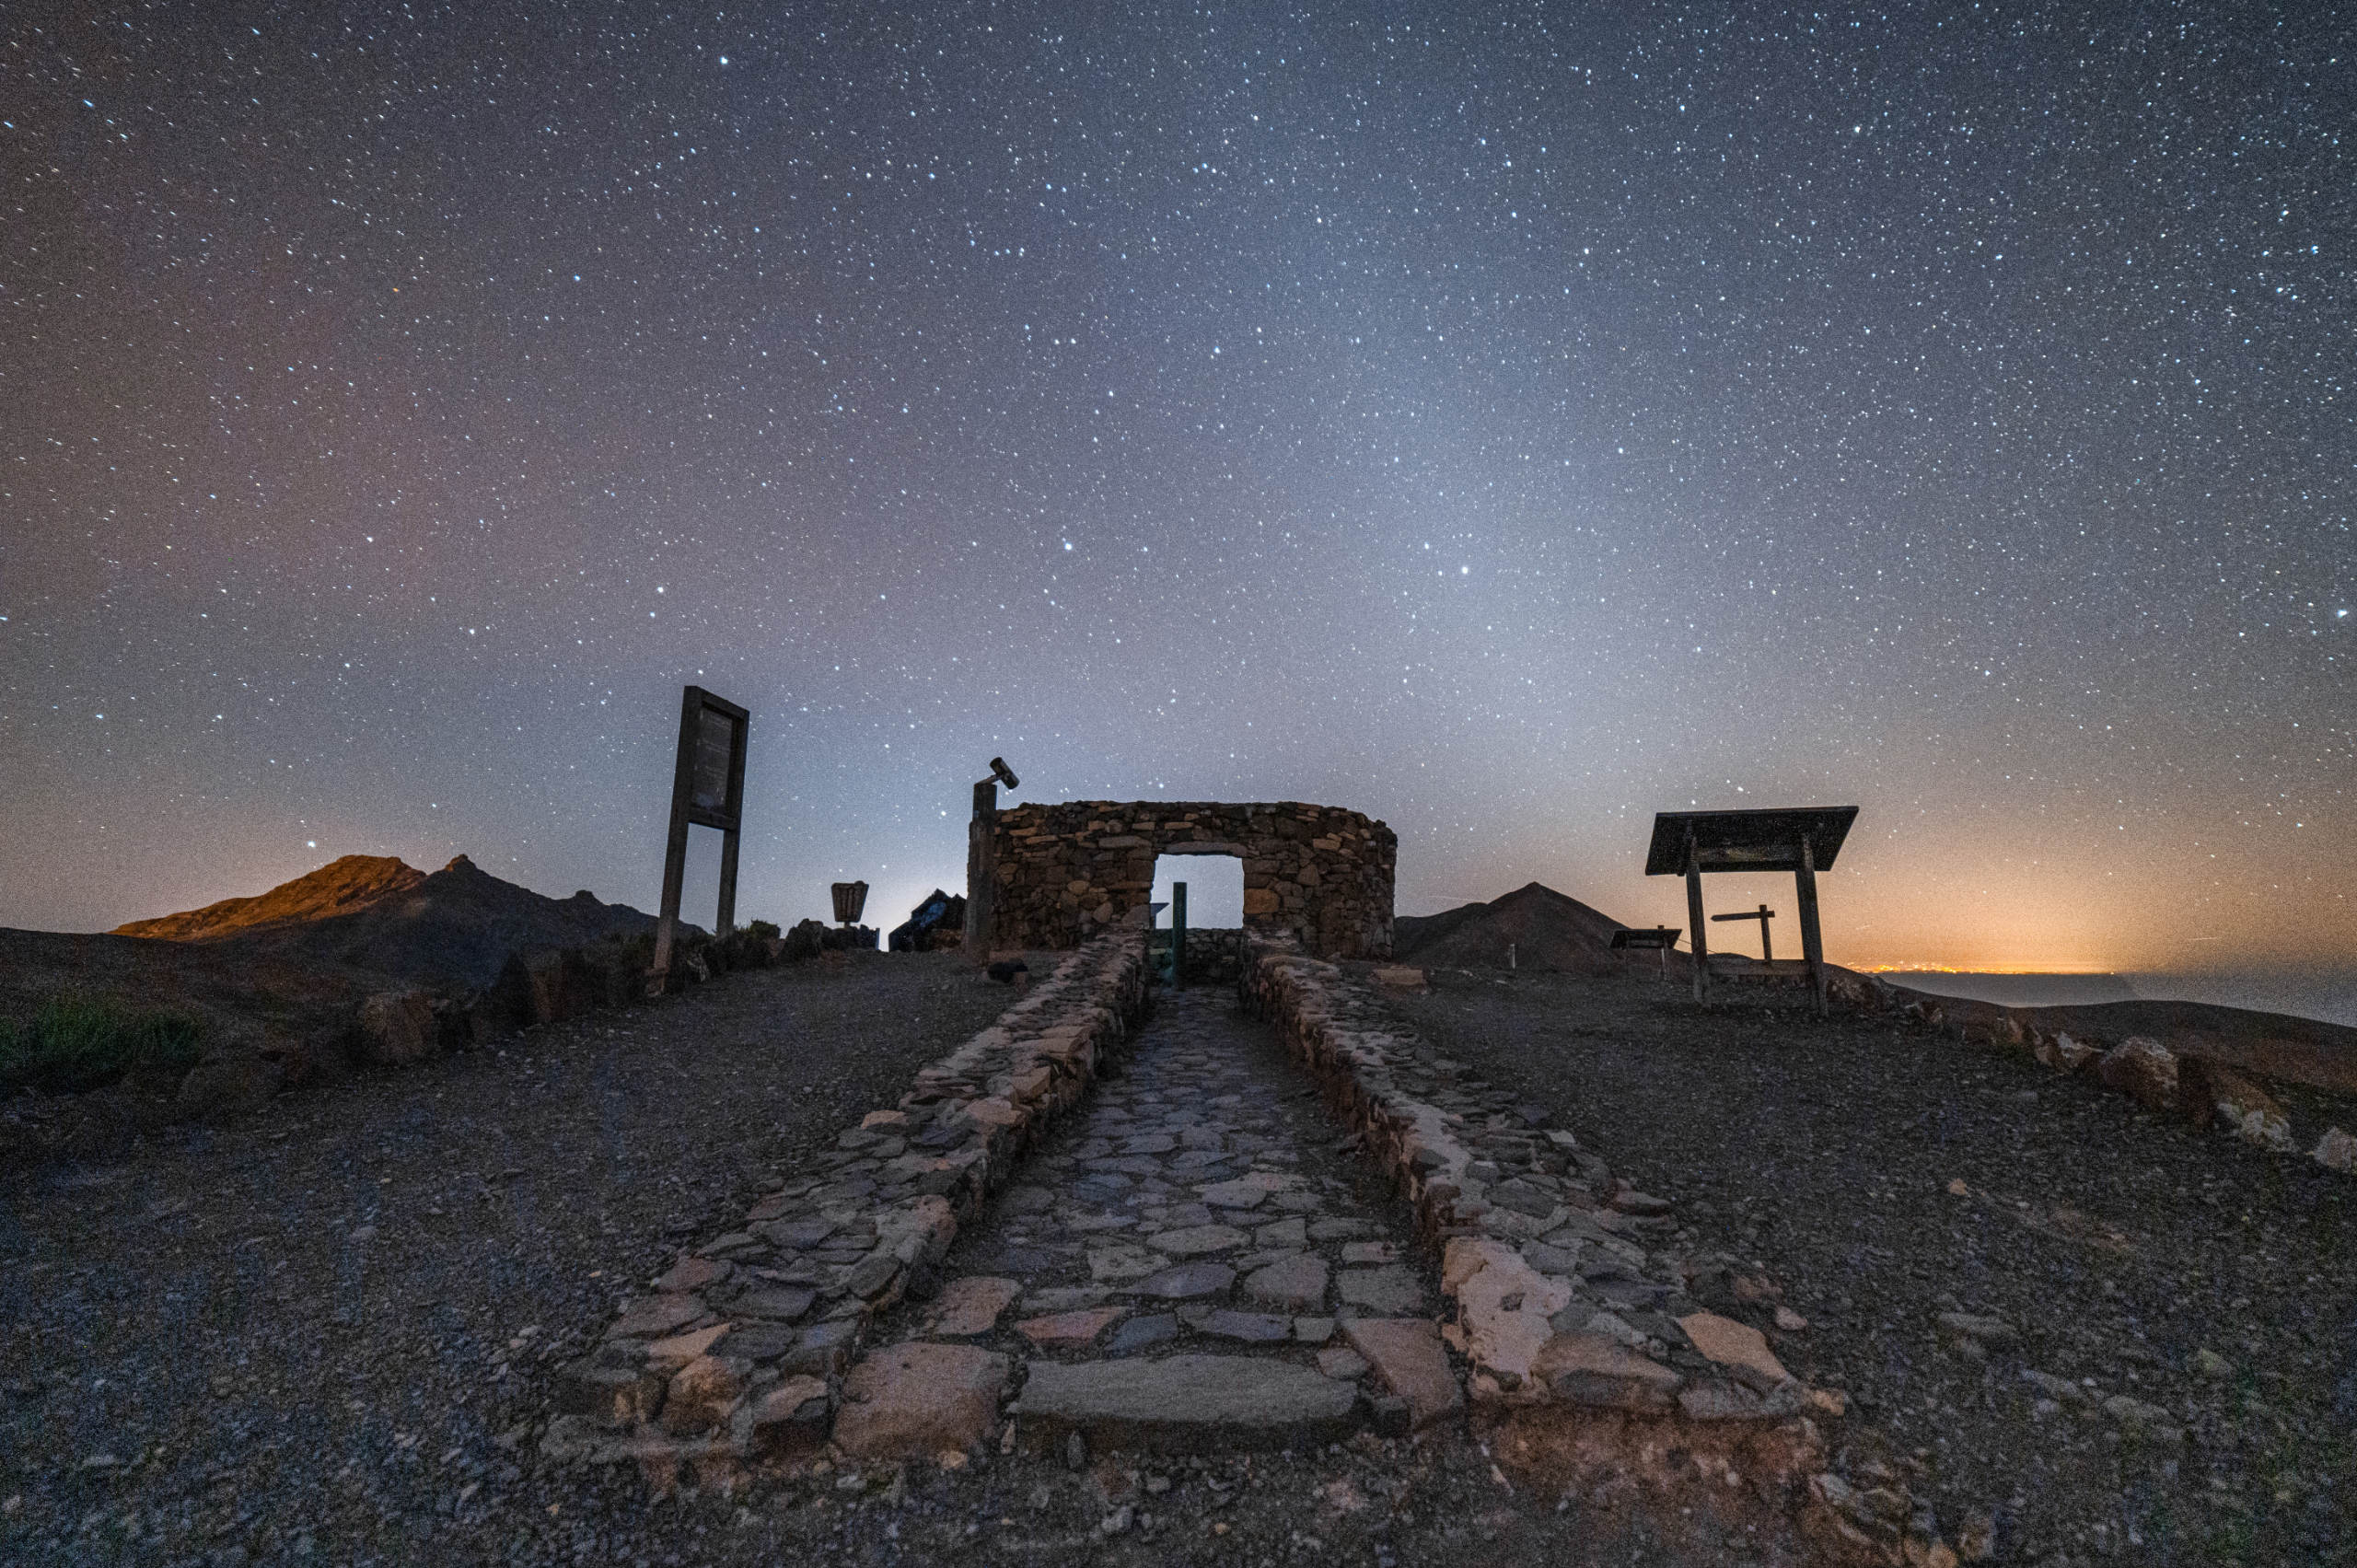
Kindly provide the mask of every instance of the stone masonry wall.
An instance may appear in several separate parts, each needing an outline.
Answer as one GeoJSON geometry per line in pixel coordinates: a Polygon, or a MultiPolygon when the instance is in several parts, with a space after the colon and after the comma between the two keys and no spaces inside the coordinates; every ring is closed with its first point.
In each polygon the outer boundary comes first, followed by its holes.
{"type": "Polygon", "coordinates": [[[1384,823],[1346,809],[1299,803],[1248,804],[1091,801],[1017,806],[1000,812],[995,841],[997,888],[994,947],[1071,948],[1150,902],[1155,858],[1161,854],[1231,854],[1242,860],[1245,928],[1260,935],[1292,932],[1311,953],[1343,958],[1383,958],[1391,952],[1397,837],[1384,823]]]}
{"type": "Polygon", "coordinates": [[[1141,923],[1105,935],[1075,953],[993,1025],[923,1071],[895,1109],[875,1110],[841,1134],[834,1148],[785,1177],[733,1227],[688,1251],[642,1295],[625,1303],[598,1350],[564,1369],[561,1397],[565,1411],[542,1439],[550,1458],[638,1463],[659,1488],[691,1467],[701,1481],[734,1473],[750,1462],[803,1456],[827,1442],[842,1396],[842,1372],[858,1354],[869,1320],[913,1287],[923,1292],[950,1243],[1050,1123],[1081,1100],[1109,1055],[1120,1050],[1146,1009],[1145,933],[1141,923]]]}
{"type": "MultiPolygon", "coordinates": [[[[1468,1363],[1470,1416],[1504,1462],[1527,1472],[1639,1489],[1675,1507],[1701,1477],[1700,1503],[1721,1514],[1757,1503],[1811,1542],[1815,1561],[1955,1565],[1934,1521],[1894,1481],[1852,1481],[1832,1462],[1825,1427],[1847,1412],[1841,1393],[1806,1388],[1783,1369],[1760,1330],[1739,1318],[1774,1291],[1736,1260],[1676,1246],[1669,1203],[1634,1190],[1567,1131],[1531,1126],[1503,1094],[1431,1049],[1339,966],[1310,959],[1284,940],[1248,939],[1241,992],[1248,1005],[1268,1019],[1412,1208],[1421,1232],[1442,1252],[1443,1339],[1468,1363]]],[[[1376,970],[1376,975],[1420,984],[1421,970],[1376,970]]]]}

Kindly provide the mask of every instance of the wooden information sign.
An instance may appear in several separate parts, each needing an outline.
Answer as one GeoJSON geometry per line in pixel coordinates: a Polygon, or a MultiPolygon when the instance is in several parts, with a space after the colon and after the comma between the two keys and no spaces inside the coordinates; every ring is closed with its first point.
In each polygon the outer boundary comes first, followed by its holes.
{"type": "MultiPolygon", "coordinates": [[[[1860,807],[1843,807],[1657,813],[1646,859],[1646,875],[1683,875],[1687,884],[1689,926],[1693,939],[1693,990],[1697,1002],[1707,1000],[1709,963],[1701,877],[1707,872],[1790,872],[1794,875],[1805,970],[1818,1014],[1827,1011],[1827,992],[1816,882],[1817,872],[1830,869],[1860,807]]],[[[1721,918],[1759,919],[1766,947],[1766,905],[1759,912],[1721,918]]]]}
{"type": "Polygon", "coordinates": [[[714,934],[726,936],[733,928],[749,716],[749,711],[691,684],[683,693],[653,979],[658,989],[668,977],[683,887],[689,829],[693,824],[717,829],[724,834],[714,934]]]}

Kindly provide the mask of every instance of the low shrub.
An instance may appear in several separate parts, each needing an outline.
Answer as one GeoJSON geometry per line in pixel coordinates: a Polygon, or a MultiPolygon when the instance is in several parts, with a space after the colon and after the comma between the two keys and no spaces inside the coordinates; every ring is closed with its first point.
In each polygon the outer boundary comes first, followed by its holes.
{"type": "Polygon", "coordinates": [[[49,1094],[76,1093],[115,1082],[134,1070],[178,1074],[196,1065],[202,1052],[202,1026],[192,1017],[166,1011],[134,1009],[106,998],[63,993],[48,1001],[29,1023],[0,1022],[0,1085],[27,1085],[49,1094]]]}

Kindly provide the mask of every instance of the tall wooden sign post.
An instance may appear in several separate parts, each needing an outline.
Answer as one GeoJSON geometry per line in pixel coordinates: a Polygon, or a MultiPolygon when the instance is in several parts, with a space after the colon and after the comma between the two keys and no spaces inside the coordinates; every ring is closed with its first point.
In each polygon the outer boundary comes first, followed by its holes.
{"type": "Polygon", "coordinates": [[[689,828],[701,824],[723,831],[715,933],[726,936],[733,927],[749,720],[749,711],[691,684],[683,693],[652,984],[658,991],[668,979],[683,887],[689,828]]]}
{"type": "Polygon", "coordinates": [[[1717,920],[1759,920],[1764,957],[1752,973],[1805,972],[1817,1013],[1827,1012],[1828,997],[1815,873],[1830,868],[1859,810],[1858,807],[1657,813],[1645,868],[1647,875],[1680,875],[1686,880],[1693,953],[1693,989],[1698,1003],[1708,998],[1709,967],[1701,880],[1705,872],[1789,872],[1794,875],[1804,957],[1798,963],[1778,963],[1767,950],[1769,909],[1762,903],[1756,913],[1711,917],[1717,920]]]}
{"type": "Polygon", "coordinates": [[[972,817],[970,821],[965,926],[961,945],[969,961],[976,965],[988,965],[993,935],[995,877],[995,831],[998,785],[1003,782],[1010,790],[1019,787],[1019,781],[1001,757],[990,761],[991,775],[972,786],[972,817]]]}

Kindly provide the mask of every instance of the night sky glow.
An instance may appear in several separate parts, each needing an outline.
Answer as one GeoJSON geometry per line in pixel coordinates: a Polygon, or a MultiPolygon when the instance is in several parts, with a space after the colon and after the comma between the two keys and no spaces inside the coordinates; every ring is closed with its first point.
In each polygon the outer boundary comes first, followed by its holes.
{"type": "MultiPolygon", "coordinates": [[[[1419,913],[1540,878],[1631,922],[1683,922],[1679,888],[1639,874],[1655,809],[1857,802],[1864,814],[1824,896],[1834,959],[2024,969],[2357,968],[2357,596],[2352,28],[2332,6],[1778,11],[1743,6],[810,6],[32,5],[0,24],[0,923],[85,930],[261,889],[344,852],[476,861],[543,891],[655,902],[679,684],[695,679],[754,711],[741,912],[823,916],[828,880],[862,876],[887,925],[932,886],[961,887],[967,785],[1004,753],[1025,780],[1014,797],[1310,798],[1382,816],[1401,834],[1400,911],[1419,913]]],[[[1715,878],[1720,908],[1788,891],[1715,878]]]]}

